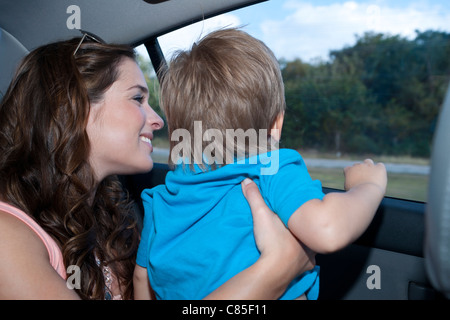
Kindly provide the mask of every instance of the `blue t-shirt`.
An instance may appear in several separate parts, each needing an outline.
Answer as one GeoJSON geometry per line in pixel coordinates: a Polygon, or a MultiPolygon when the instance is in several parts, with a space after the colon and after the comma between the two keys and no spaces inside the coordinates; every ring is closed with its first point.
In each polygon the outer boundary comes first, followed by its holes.
{"type": "MultiPolygon", "coordinates": [[[[142,191],[142,197],[145,210],[144,224],[137,259],[137,264],[147,269],[151,285],[158,299],[202,299],[232,277],[256,262],[260,255],[254,240],[253,225],[251,210],[242,192],[241,181],[247,177],[253,179],[258,186],[266,203],[281,219],[286,226],[291,215],[304,203],[315,198],[322,199],[324,195],[320,181],[312,181],[305,164],[298,152],[288,149],[281,149],[267,154],[247,159],[242,163],[229,164],[215,170],[204,172],[198,170],[192,171],[180,165],[166,175],[166,184],[142,191]]],[[[319,267],[301,275],[291,283],[281,299],[294,299],[305,293],[309,299],[317,299],[319,288],[319,267]]]]}

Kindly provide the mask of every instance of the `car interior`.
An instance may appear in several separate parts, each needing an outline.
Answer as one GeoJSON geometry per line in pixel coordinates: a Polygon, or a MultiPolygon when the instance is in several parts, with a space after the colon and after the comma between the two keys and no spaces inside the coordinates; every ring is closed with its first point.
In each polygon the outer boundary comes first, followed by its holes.
{"type": "MultiPolygon", "coordinates": [[[[320,291],[319,300],[411,300],[450,299],[450,153],[450,126],[450,87],[442,107],[433,142],[427,201],[423,202],[387,197],[382,202],[370,227],[355,243],[336,253],[317,256],[317,263],[321,269],[320,291]]],[[[158,42],[158,37],[174,30],[223,13],[249,6],[262,1],[250,0],[131,0],[127,1],[115,0],[43,0],[30,2],[25,0],[0,0],[0,99],[6,91],[18,63],[28,52],[41,45],[58,40],[81,36],[79,30],[67,28],[67,20],[70,15],[69,6],[76,4],[81,9],[82,29],[91,32],[112,43],[126,43],[134,46],[145,45],[155,71],[166,64],[165,59],[158,42]]],[[[142,190],[164,183],[165,174],[170,170],[168,164],[156,163],[150,173],[119,177],[136,205],[136,209],[143,215],[140,197],[142,190]]],[[[325,193],[335,190],[324,187],[325,193]]]]}

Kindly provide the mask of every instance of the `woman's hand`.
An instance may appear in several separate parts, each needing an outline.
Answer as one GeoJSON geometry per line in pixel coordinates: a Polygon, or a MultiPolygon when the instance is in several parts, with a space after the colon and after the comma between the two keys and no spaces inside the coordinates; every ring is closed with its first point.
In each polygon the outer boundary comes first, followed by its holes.
{"type": "Polygon", "coordinates": [[[242,184],[243,193],[250,205],[253,214],[255,239],[261,254],[260,258],[251,266],[233,277],[209,295],[205,299],[259,300],[278,299],[285,291],[290,282],[299,274],[312,269],[315,264],[314,253],[303,247],[284,225],[281,221],[267,206],[262,198],[258,188],[253,181],[245,179],[242,184]]]}
{"type": "Polygon", "coordinates": [[[276,269],[271,273],[276,273],[276,270],[284,270],[288,272],[283,282],[289,283],[299,274],[314,268],[315,264],[315,253],[300,243],[284,225],[277,215],[271,211],[264,201],[256,184],[251,180],[247,178],[242,183],[242,187],[244,195],[249,203],[252,211],[254,227],[254,234],[257,246],[261,253],[261,259],[275,263],[276,269]],[[289,278],[289,269],[291,274],[292,278],[289,278]]]}

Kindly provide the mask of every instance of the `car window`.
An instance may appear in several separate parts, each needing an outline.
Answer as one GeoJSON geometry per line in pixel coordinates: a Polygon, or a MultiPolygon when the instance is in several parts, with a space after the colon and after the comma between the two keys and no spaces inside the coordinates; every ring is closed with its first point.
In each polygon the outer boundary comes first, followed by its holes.
{"type": "MultiPolygon", "coordinates": [[[[387,196],[420,201],[426,201],[432,139],[438,115],[450,77],[450,2],[445,0],[355,1],[322,0],[316,1],[285,0],[265,2],[200,22],[163,36],[158,39],[167,60],[177,49],[187,49],[193,42],[213,30],[225,27],[239,27],[266,43],[274,52],[279,60],[285,84],[287,108],[281,146],[296,149],[301,153],[313,178],[321,180],[325,187],[343,189],[343,168],[367,157],[386,163],[389,179],[387,196]]],[[[168,148],[167,135],[162,134],[155,143],[161,149],[168,148]]],[[[156,161],[164,162],[168,158],[166,152],[154,156],[156,161]]],[[[156,89],[154,72],[148,72],[153,85],[156,89]]]]}
{"type": "MultiPolygon", "coordinates": [[[[138,63],[145,77],[149,91],[149,104],[164,120],[164,115],[159,106],[159,83],[155,72],[146,49],[144,45],[139,45],[136,49],[138,63]]],[[[162,129],[154,132],[154,138],[152,142],[153,146],[153,150],[152,157],[155,163],[168,163],[169,149],[169,141],[168,137],[167,126],[162,129]]]]}

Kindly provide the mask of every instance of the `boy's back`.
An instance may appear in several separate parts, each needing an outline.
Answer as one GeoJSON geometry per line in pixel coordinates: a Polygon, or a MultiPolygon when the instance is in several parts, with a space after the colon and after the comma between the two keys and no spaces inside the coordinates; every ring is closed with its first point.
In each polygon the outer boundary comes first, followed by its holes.
{"type": "MultiPolygon", "coordinates": [[[[144,191],[143,200],[146,211],[142,242],[147,241],[144,237],[148,235],[147,256],[140,250],[137,263],[142,265],[148,261],[150,281],[158,299],[201,299],[232,277],[254,263],[259,257],[253,234],[253,225],[250,209],[242,194],[240,182],[246,177],[250,177],[259,185],[266,202],[275,212],[279,212],[282,220],[286,225],[291,213],[305,202],[313,198],[321,199],[323,195],[320,182],[311,180],[302,159],[296,151],[285,149],[272,152],[279,153],[279,170],[277,175],[261,175],[261,168],[271,164],[231,164],[212,171],[204,172],[198,169],[194,172],[180,165],[166,176],[166,185],[144,191]]],[[[281,299],[295,299],[306,292],[309,299],[316,299],[318,294],[318,268],[306,274],[300,275],[281,299]]]]}

